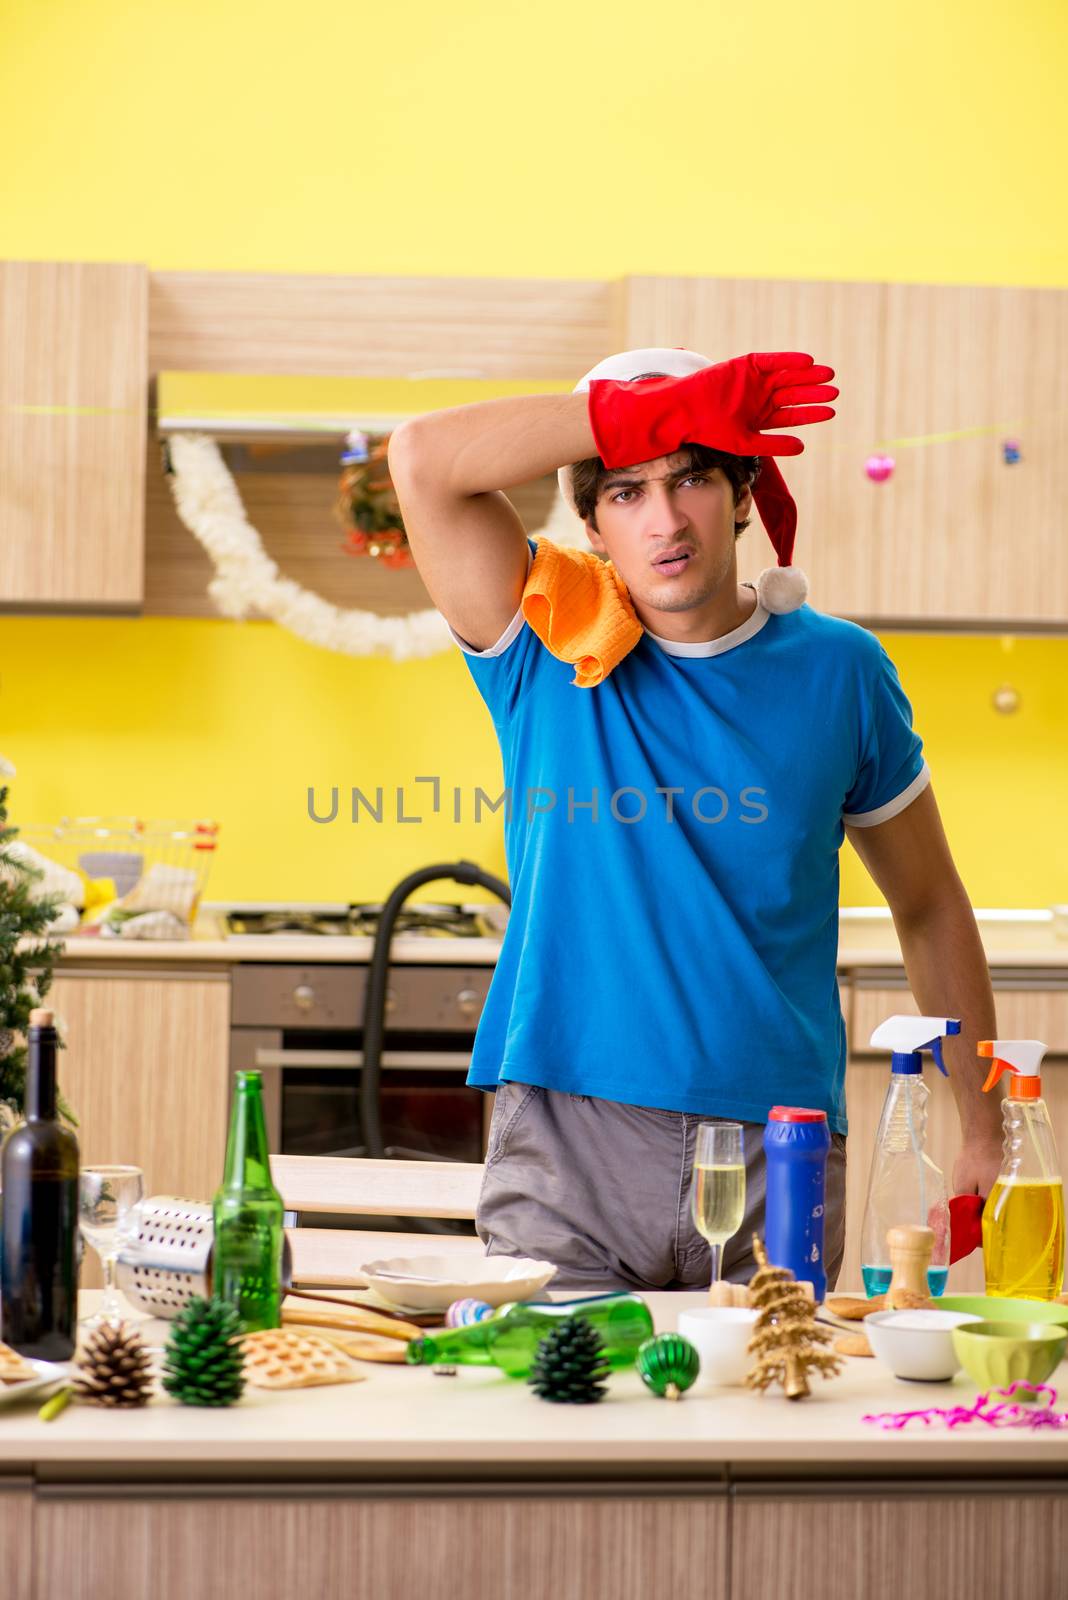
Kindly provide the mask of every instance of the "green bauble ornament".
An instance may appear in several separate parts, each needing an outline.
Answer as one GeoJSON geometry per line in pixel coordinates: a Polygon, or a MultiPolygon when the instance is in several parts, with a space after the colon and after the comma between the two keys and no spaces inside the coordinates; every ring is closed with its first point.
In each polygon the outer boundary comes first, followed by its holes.
{"type": "Polygon", "coordinates": [[[604,1357],[602,1342],[596,1330],[581,1317],[571,1316],[562,1320],[539,1343],[535,1360],[526,1380],[540,1397],[551,1402],[587,1404],[602,1400],[606,1392],[605,1380],[610,1369],[604,1357]]]}
{"type": "Polygon", "coordinates": [[[242,1323],[235,1309],[223,1300],[194,1297],[175,1319],[165,1353],[163,1388],[186,1405],[229,1406],[241,1397],[244,1387],[244,1355],[241,1343],[242,1323]]]}
{"type": "Polygon", "coordinates": [[[690,1341],[678,1334],[664,1333],[648,1339],[639,1347],[636,1362],[637,1369],[644,1383],[655,1395],[675,1400],[695,1382],[700,1370],[700,1360],[697,1350],[690,1341]]]}

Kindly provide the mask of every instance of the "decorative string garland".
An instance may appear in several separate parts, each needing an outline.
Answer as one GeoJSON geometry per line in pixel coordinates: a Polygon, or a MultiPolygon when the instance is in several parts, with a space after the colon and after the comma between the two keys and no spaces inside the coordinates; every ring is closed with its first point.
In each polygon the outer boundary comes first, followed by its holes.
{"type": "MultiPolygon", "coordinates": [[[[358,657],[388,654],[396,661],[429,657],[454,646],[447,624],[439,611],[429,608],[402,616],[385,616],[366,610],[341,608],[284,576],[265,550],[259,533],[248,521],[240,493],[216,442],[205,435],[173,435],[168,444],[171,469],[169,481],[178,517],[210,556],[216,570],[207,590],[222,615],[239,620],[256,611],[313,645],[358,657]]],[[[557,492],[546,524],[531,537],[543,536],[562,546],[585,547],[584,529],[557,492]]]]}
{"type": "Polygon", "coordinates": [[[925,1426],[941,1420],[950,1430],[978,1422],[992,1428],[1017,1428],[1062,1430],[1068,1427],[1068,1413],[1056,1413],[1057,1391],[1047,1384],[1035,1384],[1019,1381],[1004,1389],[994,1389],[979,1395],[971,1407],[959,1405],[944,1408],[865,1415],[861,1421],[892,1431],[902,1431],[910,1422],[919,1421],[925,1426]],[[1041,1395],[1047,1397],[1044,1406],[1038,1407],[1032,1403],[1041,1395]]]}

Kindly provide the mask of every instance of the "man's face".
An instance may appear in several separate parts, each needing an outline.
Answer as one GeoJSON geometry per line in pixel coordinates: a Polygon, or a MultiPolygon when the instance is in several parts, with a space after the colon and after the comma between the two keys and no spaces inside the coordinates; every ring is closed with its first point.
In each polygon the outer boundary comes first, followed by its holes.
{"type": "Polygon", "coordinates": [[[602,485],[596,507],[597,529],[586,523],[591,548],[611,559],[635,602],[655,611],[680,612],[702,607],[735,574],[735,525],[749,515],[752,491],[744,488],[735,502],[730,481],[720,468],[693,470],[685,451],[611,472],[602,485]],[[681,551],[681,561],[665,562],[664,557],[681,551]]]}

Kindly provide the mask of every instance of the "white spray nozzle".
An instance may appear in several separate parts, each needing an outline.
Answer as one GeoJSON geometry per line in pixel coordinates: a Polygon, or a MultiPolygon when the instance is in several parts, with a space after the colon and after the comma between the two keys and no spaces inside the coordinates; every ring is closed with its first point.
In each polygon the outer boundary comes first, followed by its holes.
{"type": "Polygon", "coordinates": [[[1028,1039],[1024,1040],[1000,1040],[980,1041],[977,1049],[980,1055],[1007,1063],[1015,1074],[1025,1076],[1038,1075],[1047,1047],[1042,1041],[1028,1039]]]}
{"type": "Polygon", "coordinates": [[[985,1040],[979,1042],[977,1047],[979,1056],[992,1060],[993,1064],[983,1089],[990,1091],[1005,1072],[1010,1072],[1015,1078],[1035,1080],[1025,1097],[1034,1099],[1040,1092],[1040,1068],[1047,1048],[1041,1040],[985,1040]]]}
{"type": "Polygon", "coordinates": [[[892,1050],[892,1069],[895,1074],[918,1075],[922,1072],[922,1051],[928,1050],[935,1064],[944,1076],[948,1076],[942,1053],[942,1037],[959,1034],[961,1026],[959,1019],[925,1016],[895,1015],[878,1026],[871,1034],[871,1046],[892,1050]]]}
{"type": "Polygon", "coordinates": [[[909,1053],[931,1048],[935,1041],[949,1035],[959,1034],[961,1025],[958,1019],[941,1017],[903,1015],[895,1015],[883,1022],[873,1032],[870,1039],[871,1047],[888,1049],[896,1053],[909,1053]]]}

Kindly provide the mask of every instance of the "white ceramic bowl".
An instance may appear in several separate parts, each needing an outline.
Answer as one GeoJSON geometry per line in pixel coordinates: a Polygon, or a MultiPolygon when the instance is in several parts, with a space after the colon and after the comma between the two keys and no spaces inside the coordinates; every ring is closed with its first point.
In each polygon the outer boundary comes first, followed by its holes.
{"type": "Polygon", "coordinates": [[[748,1345],[758,1314],[754,1309],[739,1307],[701,1307],[680,1312],[678,1320],[678,1332],[692,1343],[698,1351],[701,1365],[699,1383],[705,1385],[742,1385],[752,1361],[748,1353],[748,1345]]]}
{"type": "Polygon", "coordinates": [[[864,1329],[876,1358],[899,1378],[915,1381],[946,1381],[952,1378],[962,1365],[955,1351],[952,1334],[955,1327],[982,1319],[967,1313],[936,1309],[870,1312],[864,1319],[864,1329]]]}
{"type": "Polygon", "coordinates": [[[524,1258],[469,1256],[455,1254],[379,1259],[365,1263],[361,1267],[375,1293],[395,1308],[416,1311],[445,1311],[453,1301],[468,1297],[482,1300],[495,1307],[513,1301],[523,1300],[543,1289],[557,1272],[552,1263],[524,1258]]]}

